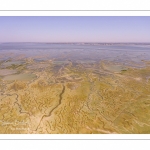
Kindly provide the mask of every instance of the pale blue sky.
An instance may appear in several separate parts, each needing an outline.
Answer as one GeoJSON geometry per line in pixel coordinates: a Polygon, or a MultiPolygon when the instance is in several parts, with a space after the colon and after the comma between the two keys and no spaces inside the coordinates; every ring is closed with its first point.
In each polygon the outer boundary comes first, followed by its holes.
{"type": "Polygon", "coordinates": [[[0,16],[0,42],[150,42],[150,17],[122,17],[124,16],[118,17],[87,17],[57,17],[59,16],[53,17],[28,17],[4,17],[0,16]]]}

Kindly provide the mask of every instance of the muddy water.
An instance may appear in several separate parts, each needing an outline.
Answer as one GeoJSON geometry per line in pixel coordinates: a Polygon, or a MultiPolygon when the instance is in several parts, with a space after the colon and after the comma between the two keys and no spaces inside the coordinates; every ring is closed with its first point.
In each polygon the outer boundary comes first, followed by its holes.
{"type": "Polygon", "coordinates": [[[105,70],[107,70],[113,72],[120,72],[124,70],[127,70],[127,67],[119,65],[114,65],[110,64],[112,65],[105,65],[103,66],[105,70]]]}
{"type": "Polygon", "coordinates": [[[3,79],[4,80],[10,81],[11,80],[28,80],[26,81],[31,80],[36,78],[36,75],[27,73],[23,73],[25,74],[18,74],[5,76],[3,79]]]}
{"type": "Polygon", "coordinates": [[[2,63],[2,65],[7,67],[8,66],[15,65],[19,65],[24,63],[21,61],[10,61],[8,62],[2,63]]]}
{"type": "Polygon", "coordinates": [[[0,72],[0,76],[4,76],[17,73],[17,71],[16,70],[6,69],[1,69],[0,72]]]}

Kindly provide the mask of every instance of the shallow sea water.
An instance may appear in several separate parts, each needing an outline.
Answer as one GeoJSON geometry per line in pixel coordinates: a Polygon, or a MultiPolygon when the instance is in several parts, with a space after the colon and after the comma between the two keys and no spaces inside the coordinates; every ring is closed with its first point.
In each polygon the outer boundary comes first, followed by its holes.
{"type": "MultiPolygon", "coordinates": [[[[144,65],[143,60],[148,61],[150,60],[150,44],[110,44],[107,45],[95,43],[78,43],[60,44],[50,43],[3,43],[1,44],[0,45],[0,61],[4,61],[13,59],[13,61],[18,61],[29,58],[33,58],[36,61],[54,60],[57,61],[67,61],[84,62],[98,62],[102,60],[112,61],[116,63],[121,63],[125,65],[139,66],[143,67],[144,65]]],[[[10,62],[6,62],[2,64],[7,64],[10,62]]]]}

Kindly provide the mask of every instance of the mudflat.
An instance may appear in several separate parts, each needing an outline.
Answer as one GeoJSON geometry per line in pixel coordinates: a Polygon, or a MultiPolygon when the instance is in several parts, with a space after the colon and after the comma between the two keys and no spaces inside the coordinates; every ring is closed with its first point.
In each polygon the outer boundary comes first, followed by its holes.
{"type": "Polygon", "coordinates": [[[0,133],[6,134],[13,133],[25,134],[42,133],[57,133],[66,134],[74,133],[78,134],[87,133],[103,134],[116,133],[116,134],[125,133],[131,134],[135,133],[139,134],[150,133],[150,65],[149,52],[141,50],[138,54],[129,47],[130,51],[125,52],[109,50],[110,55],[105,55],[107,51],[102,52],[97,50],[92,50],[102,46],[97,44],[96,47],[89,45],[91,49],[86,51],[83,54],[83,50],[72,51],[67,49],[58,52],[51,50],[43,52],[44,57],[40,61],[36,59],[38,56],[38,49],[32,57],[24,51],[21,52],[27,55],[26,57],[16,60],[16,52],[6,66],[6,60],[3,60],[0,64],[0,133]],[[134,53],[133,60],[131,56],[131,51],[134,53]],[[14,66],[11,62],[17,62],[14,66]],[[135,57],[137,58],[135,62],[135,57]]]}

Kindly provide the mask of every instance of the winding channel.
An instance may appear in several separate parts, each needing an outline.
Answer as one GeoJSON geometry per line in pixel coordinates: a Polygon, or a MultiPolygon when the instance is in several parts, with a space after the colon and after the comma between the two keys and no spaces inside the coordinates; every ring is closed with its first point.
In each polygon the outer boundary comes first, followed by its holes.
{"type": "Polygon", "coordinates": [[[43,115],[40,121],[38,126],[37,127],[35,131],[37,131],[38,127],[40,126],[41,122],[43,119],[43,118],[48,117],[50,117],[53,111],[60,105],[61,105],[62,101],[62,95],[63,95],[65,91],[65,87],[63,83],[63,88],[60,94],[59,95],[59,103],[50,111],[48,115],[43,115]]]}

